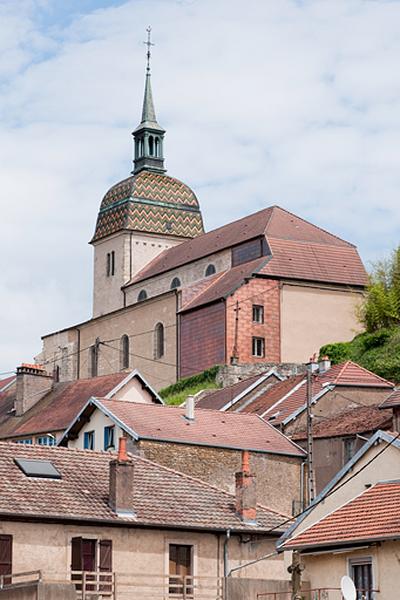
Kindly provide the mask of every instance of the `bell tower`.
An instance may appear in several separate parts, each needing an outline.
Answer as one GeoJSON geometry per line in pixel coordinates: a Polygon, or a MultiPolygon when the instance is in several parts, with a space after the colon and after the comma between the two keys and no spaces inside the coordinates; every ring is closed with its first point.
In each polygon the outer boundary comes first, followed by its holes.
{"type": "Polygon", "coordinates": [[[150,61],[151,57],[151,46],[154,45],[151,41],[151,27],[149,26],[147,30],[147,59],[145,86],[143,105],[141,122],[132,134],[134,138],[134,169],[132,174],[136,174],[143,170],[161,173],[165,172],[164,164],[163,143],[165,131],[157,122],[152,94],[151,83],[150,61]]]}

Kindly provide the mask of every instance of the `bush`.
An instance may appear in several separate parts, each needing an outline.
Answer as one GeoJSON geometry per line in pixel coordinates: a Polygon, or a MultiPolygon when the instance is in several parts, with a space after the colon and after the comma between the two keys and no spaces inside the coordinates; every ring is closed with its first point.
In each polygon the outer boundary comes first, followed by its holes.
{"type": "MultiPolygon", "coordinates": [[[[215,380],[220,366],[217,365],[200,373],[190,377],[181,379],[178,382],[160,390],[159,395],[164,399],[177,394],[198,386],[202,384],[208,384],[213,383],[216,387],[215,380]]],[[[206,388],[210,386],[205,385],[206,388]]]]}

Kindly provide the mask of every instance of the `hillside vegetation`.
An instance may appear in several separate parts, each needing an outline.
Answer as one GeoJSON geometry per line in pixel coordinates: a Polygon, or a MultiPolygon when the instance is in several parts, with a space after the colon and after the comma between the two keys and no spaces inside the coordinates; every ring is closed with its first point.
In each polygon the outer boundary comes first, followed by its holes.
{"type": "Polygon", "coordinates": [[[178,382],[160,390],[159,394],[162,397],[166,404],[173,405],[178,405],[185,401],[188,395],[194,395],[198,392],[205,389],[213,389],[219,387],[215,380],[220,366],[216,366],[190,377],[181,379],[178,382]]]}
{"type": "Polygon", "coordinates": [[[366,297],[358,315],[367,332],[357,335],[351,342],[342,342],[325,345],[320,350],[320,356],[328,355],[333,363],[339,363],[349,359],[359,364],[383,377],[396,383],[400,383],[400,245],[387,260],[381,261],[374,266],[366,292],[366,297]]]}

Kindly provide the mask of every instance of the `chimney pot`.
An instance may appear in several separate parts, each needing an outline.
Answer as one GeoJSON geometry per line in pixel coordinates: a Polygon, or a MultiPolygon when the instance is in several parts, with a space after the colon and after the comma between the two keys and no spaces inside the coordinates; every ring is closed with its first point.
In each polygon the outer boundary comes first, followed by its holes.
{"type": "Polygon", "coordinates": [[[186,400],[186,401],[185,405],[186,411],[185,415],[188,420],[194,421],[195,417],[195,405],[194,396],[190,395],[189,395],[186,400]]]}
{"type": "Polygon", "coordinates": [[[130,460],[126,450],[126,438],[122,436],[119,440],[119,446],[117,458],[111,461],[109,467],[110,471],[109,476],[109,505],[113,511],[119,515],[128,516],[134,516],[132,504],[132,496],[134,480],[134,462],[130,460]]]}
{"type": "Polygon", "coordinates": [[[328,356],[323,356],[319,361],[319,373],[322,374],[329,370],[331,367],[331,362],[328,356]]]}
{"type": "Polygon", "coordinates": [[[24,414],[51,390],[53,385],[53,379],[46,371],[44,365],[23,363],[16,370],[16,388],[15,411],[16,416],[21,416],[24,414]]]}
{"type": "Polygon", "coordinates": [[[256,520],[257,512],[256,506],[257,504],[257,500],[255,476],[250,471],[249,457],[250,459],[249,450],[242,451],[242,462],[241,471],[236,473],[236,512],[243,522],[252,522],[256,520]]]}

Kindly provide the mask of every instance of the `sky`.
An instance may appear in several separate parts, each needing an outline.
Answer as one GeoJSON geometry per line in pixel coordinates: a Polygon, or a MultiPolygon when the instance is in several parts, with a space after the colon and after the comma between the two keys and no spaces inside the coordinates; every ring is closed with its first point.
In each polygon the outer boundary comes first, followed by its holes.
{"type": "Polygon", "coordinates": [[[356,244],[367,267],[385,256],[400,243],[400,28],[400,0],[159,0],[0,0],[0,309],[0,374],[12,369],[41,351],[40,336],[90,318],[92,299],[92,249],[89,245],[101,199],[110,186],[129,175],[132,168],[132,130],[139,124],[144,84],[146,26],[153,26],[152,85],[158,120],[166,130],[165,151],[168,172],[192,186],[200,202],[207,230],[275,203],[356,244]]]}

